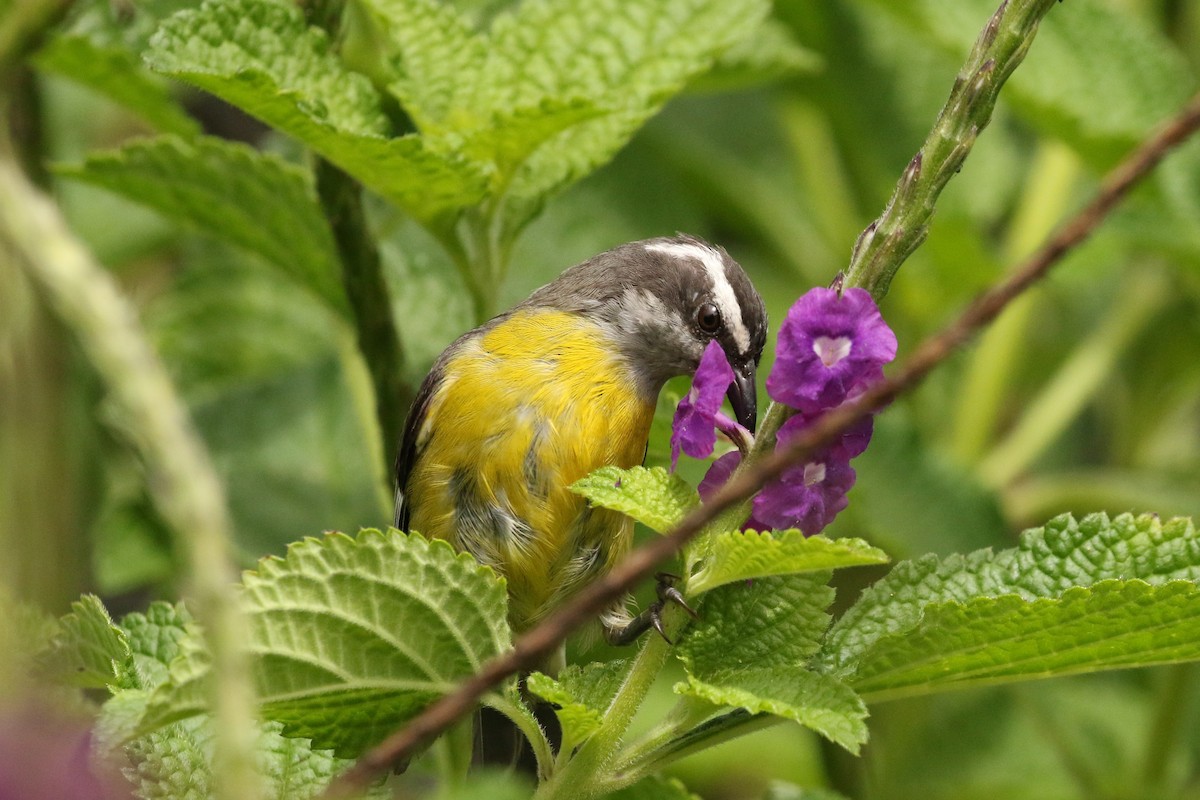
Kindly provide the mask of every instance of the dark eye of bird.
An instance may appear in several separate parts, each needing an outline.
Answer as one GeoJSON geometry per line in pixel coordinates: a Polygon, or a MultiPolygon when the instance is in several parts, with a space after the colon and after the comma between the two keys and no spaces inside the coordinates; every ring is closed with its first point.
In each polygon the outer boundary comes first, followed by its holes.
{"type": "Polygon", "coordinates": [[[703,332],[711,334],[715,333],[720,330],[722,323],[722,319],[719,309],[712,303],[704,303],[697,309],[696,316],[696,320],[699,327],[703,332]]]}

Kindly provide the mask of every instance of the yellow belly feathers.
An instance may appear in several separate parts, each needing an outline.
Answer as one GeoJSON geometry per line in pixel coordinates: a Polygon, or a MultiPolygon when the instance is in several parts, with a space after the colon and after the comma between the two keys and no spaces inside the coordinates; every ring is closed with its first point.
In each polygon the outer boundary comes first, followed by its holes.
{"type": "Polygon", "coordinates": [[[612,565],[629,548],[632,525],[623,515],[590,507],[566,487],[602,465],[632,466],[642,462],[654,406],[638,395],[625,367],[606,345],[603,329],[577,316],[559,311],[520,311],[483,334],[467,341],[445,365],[444,377],[429,406],[418,437],[418,457],[407,487],[412,529],[429,536],[446,539],[504,575],[509,583],[510,621],[518,631],[534,624],[568,595],[612,565]]]}

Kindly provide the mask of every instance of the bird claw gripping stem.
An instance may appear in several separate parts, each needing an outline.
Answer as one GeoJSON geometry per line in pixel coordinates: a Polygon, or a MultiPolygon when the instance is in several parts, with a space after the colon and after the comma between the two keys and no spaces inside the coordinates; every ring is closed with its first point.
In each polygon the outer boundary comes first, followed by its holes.
{"type": "Polygon", "coordinates": [[[619,628],[606,629],[605,637],[609,644],[616,646],[623,646],[633,643],[648,629],[652,627],[669,644],[674,644],[665,631],[662,621],[662,613],[667,603],[674,603],[683,609],[694,619],[699,619],[698,615],[686,602],[682,594],[673,584],[680,577],[663,571],[656,575],[656,592],[658,599],[626,624],[619,628]]]}

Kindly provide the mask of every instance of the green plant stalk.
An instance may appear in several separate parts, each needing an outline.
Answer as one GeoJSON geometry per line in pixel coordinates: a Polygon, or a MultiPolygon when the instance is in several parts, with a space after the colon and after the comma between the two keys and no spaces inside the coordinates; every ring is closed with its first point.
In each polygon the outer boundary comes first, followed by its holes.
{"type": "Polygon", "coordinates": [[[983,29],[959,74],[948,98],[924,144],[905,169],[881,216],[864,230],[855,245],[845,280],[845,286],[866,288],[878,302],[885,296],[895,272],[926,236],[938,196],[953,175],[960,170],[977,137],[990,119],[1003,84],[1024,58],[1034,38],[1040,20],[1054,4],[1054,0],[1005,0],[983,29]]]}
{"type": "Polygon", "coordinates": [[[1146,743],[1142,772],[1143,786],[1151,790],[1159,789],[1165,792],[1168,767],[1171,756],[1177,752],[1186,738],[1185,730],[1190,722],[1190,708],[1196,693],[1197,684],[1195,663],[1182,663],[1170,666],[1165,671],[1163,683],[1159,690],[1158,703],[1146,743]]]}
{"type": "MultiPolygon", "coordinates": [[[[961,388],[954,420],[953,440],[955,453],[963,463],[973,464],[981,458],[992,439],[1003,409],[1006,387],[1011,386],[1025,339],[1024,335],[1038,302],[1038,293],[1036,289],[1013,302],[991,327],[984,331],[976,347],[969,352],[969,362],[961,388]]],[[[1079,168],[1078,159],[1066,146],[1056,142],[1046,142],[1041,144],[1029,168],[1029,177],[1013,221],[1009,228],[1002,255],[1005,262],[1010,263],[1026,257],[1046,238],[1066,210],[1079,168]]]]}
{"type": "Polygon", "coordinates": [[[979,465],[979,474],[985,484],[997,488],[1007,485],[1031,464],[1063,431],[1076,417],[1111,372],[1122,352],[1153,317],[1167,297],[1167,284],[1162,276],[1137,268],[1116,294],[1116,306],[1076,349],[1032,402],[1011,432],[979,465]]]}
{"type": "Polygon", "coordinates": [[[192,607],[202,627],[213,660],[214,768],[216,795],[221,800],[251,800],[260,796],[261,785],[255,762],[257,727],[254,715],[255,700],[244,643],[248,640],[248,627],[238,607],[232,587],[237,578],[224,493],[206,451],[189,422],[187,411],[136,322],[136,315],[111,278],[73,237],[55,206],[22,176],[6,152],[0,160],[0,227],[0,243],[13,254],[68,329],[72,331],[121,410],[124,430],[146,464],[150,492],[164,519],[175,533],[177,547],[189,557],[192,607]]]}
{"type": "MultiPolygon", "coordinates": [[[[655,679],[660,675],[670,653],[670,644],[652,630],[644,637],[642,646],[623,683],[605,712],[603,724],[554,775],[549,781],[541,785],[534,796],[534,800],[589,800],[602,794],[601,784],[607,786],[610,779],[600,774],[612,761],[617,747],[655,679]]],[[[663,612],[663,627],[674,640],[688,618],[683,610],[674,605],[668,605],[663,612]]]]}
{"type": "Polygon", "coordinates": [[[46,32],[65,16],[71,5],[71,0],[19,0],[14,3],[6,4],[4,13],[0,15],[0,84],[10,70],[14,69],[23,58],[39,46],[46,32]]]}
{"type": "Polygon", "coordinates": [[[671,737],[663,735],[637,743],[621,755],[621,759],[614,767],[613,772],[617,780],[603,786],[604,791],[612,791],[637,782],[671,763],[701,750],[780,724],[787,724],[789,720],[775,715],[763,713],[753,714],[741,708],[712,718],[687,730],[676,729],[671,737]]]}
{"type": "Polygon", "coordinates": [[[506,715],[524,735],[532,747],[538,766],[539,778],[544,778],[549,775],[555,762],[555,755],[545,734],[541,727],[525,713],[521,713],[503,694],[494,693],[487,699],[486,704],[506,715]]]}
{"type": "Polygon", "coordinates": [[[375,412],[378,420],[386,471],[390,473],[392,458],[397,447],[404,418],[414,393],[403,377],[403,351],[389,302],[390,294],[383,276],[379,252],[368,228],[362,203],[362,190],[358,183],[325,159],[318,159],[316,170],[317,191],[324,211],[331,225],[342,266],[342,282],[354,313],[358,344],[370,372],[375,393],[375,412]]]}

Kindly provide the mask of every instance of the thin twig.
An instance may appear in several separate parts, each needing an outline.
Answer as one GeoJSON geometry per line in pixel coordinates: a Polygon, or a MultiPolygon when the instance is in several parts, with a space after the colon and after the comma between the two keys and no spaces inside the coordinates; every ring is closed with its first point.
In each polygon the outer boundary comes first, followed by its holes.
{"type": "Polygon", "coordinates": [[[787,447],[773,452],[731,480],[667,534],[634,551],[603,578],[586,587],[556,613],[518,639],[512,650],[490,661],[478,672],[367,754],[333,782],[322,796],[327,799],[351,797],[471,711],[484,693],[510,676],[537,666],[575,629],[594,618],[635,584],[649,577],[655,569],[726,509],[749,498],[764,485],[833,440],[859,419],[885,406],[918,384],[930,371],[1003,310],[1009,302],[1048,272],[1065,254],[1083,241],[1139,180],[1145,176],[1174,147],[1200,128],[1200,95],[1195,96],[1182,112],[1149,138],[1104,178],[1097,196],[1007,280],[994,287],[971,304],[954,323],[921,344],[896,375],[880,383],[855,400],[825,414],[787,447]]]}

